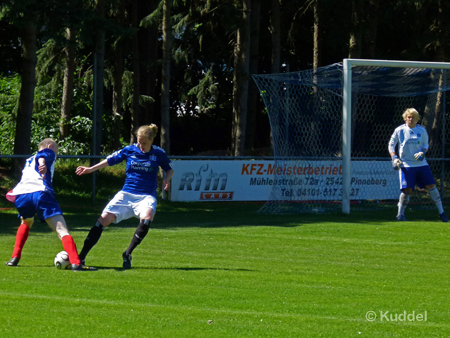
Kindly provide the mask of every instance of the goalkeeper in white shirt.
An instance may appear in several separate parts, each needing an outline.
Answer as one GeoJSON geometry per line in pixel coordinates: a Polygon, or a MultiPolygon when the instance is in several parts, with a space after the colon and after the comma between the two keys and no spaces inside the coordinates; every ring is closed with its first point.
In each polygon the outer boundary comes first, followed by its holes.
{"type": "Polygon", "coordinates": [[[427,130],[416,122],[420,121],[420,116],[416,109],[412,108],[407,108],[403,114],[404,124],[396,128],[392,135],[388,145],[388,149],[392,159],[393,168],[399,171],[400,188],[401,192],[398,205],[398,213],[396,217],[397,221],[406,221],[404,213],[410,198],[412,192],[417,184],[421,189],[425,188],[429,193],[430,197],[435,204],[439,212],[440,217],[443,222],[448,222],[448,218],[443,209],[441,198],[429,166],[425,158],[429,146],[427,130]],[[398,155],[394,152],[398,144],[398,155]]]}

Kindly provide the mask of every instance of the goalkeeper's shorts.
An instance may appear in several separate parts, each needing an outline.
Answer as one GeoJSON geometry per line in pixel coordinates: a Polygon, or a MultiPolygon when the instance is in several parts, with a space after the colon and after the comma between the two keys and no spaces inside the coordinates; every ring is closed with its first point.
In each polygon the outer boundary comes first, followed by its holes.
{"type": "Polygon", "coordinates": [[[400,184],[400,189],[409,188],[414,189],[417,184],[422,189],[428,185],[432,185],[436,184],[429,166],[425,165],[426,166],[414,167],[402,167],[399,172],[400,184]]]}

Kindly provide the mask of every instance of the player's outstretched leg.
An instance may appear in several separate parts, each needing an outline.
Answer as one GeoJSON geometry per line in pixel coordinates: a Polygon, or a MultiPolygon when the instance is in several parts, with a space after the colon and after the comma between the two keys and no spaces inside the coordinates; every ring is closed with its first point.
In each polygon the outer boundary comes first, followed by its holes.
{"type": "Polygon", "coordinates": [[[12,254],[12,258],[7,262],[6,263],[7,266],[17,266],[21,258],[21,254],[24,246],[29,234],[30,229],[29,225],[28,227],[25,223],[22,223],[19,227],[17,231],[14,249],[12,254]]]}
{"type": "Polygon", "coordinates": [[[409,202],[409,195],[404,193],[405,192],[401,192],[399,199],[398,208],[398,213],[396,217],[396,220],[399,221],[406,221],[406,219],[404,213],[409,202]]]}
{"type": "Polygon", "coordinates": [[[149,230],[151,220],[147,219],[141,219],[130,244],[126,251],[122,254],[123,260],[123,269],[130,269],[131,267],[131,261],[132,259],[131,254],[135,248],[139,245],[146,236],[149,230]]]}
{"type": "Polygon", "coordinates": [[[89,252],[96,244],[100,238],[105,227],[102,225],[97,221],[95,225],[92,227],[85,240],[84,243],[83,247],[79,254],[80,260],[84,265],[85,261],[86,257],[89,252]]]}

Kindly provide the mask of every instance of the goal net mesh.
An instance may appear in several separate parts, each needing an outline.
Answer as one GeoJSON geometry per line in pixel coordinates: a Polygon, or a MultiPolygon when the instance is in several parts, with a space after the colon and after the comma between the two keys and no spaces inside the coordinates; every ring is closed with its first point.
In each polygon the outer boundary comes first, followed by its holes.
{"type": "MultiPolygon", "coordinates": [[[[270,198],[260,212],[277,214],[288,213],[340,211],[342,206],[343,67],[341,62],[328,66],[299,72],[263,75],[253,75],[268,112],[272,133],[275,162],[270,198]]],[[[351,135],[351,177],[350,204],[352,209],[396,208],[400,191],[398,173],[392,169],[387,146],[394,129],[403,123],[402,114],[406,108],[416,108],[422,117],[420,123],[426,127],[430,137],[430,148],[427,159],[444,200],[448,197],[444,186],[450,182],[447,174],[449,163],[445,145],[448,141],[445,136],[446,98],[445,91],[449,90],[450,72],[442,69],[402,68],[367,66],[354,66],[352,70],[351,135]]],[[[416,188],[409,204],[409,208],[434,208],[427,191],[416,188]]]]}

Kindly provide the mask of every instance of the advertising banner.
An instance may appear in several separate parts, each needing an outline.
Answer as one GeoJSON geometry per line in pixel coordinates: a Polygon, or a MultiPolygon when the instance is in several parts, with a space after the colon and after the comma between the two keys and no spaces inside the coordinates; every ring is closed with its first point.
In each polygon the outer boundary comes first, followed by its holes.
{"type": "MultiPolygon", "coordinates": [[[[290,161],[277,166],[274,161],[194,160],[173,161],[174,173],[171,184],[171,201],[267,201],[273,188],[277,189],[277,195],[280,199],[293,200],[340,200],[342,195],[342,166],[341,161],[290,161]]],[[[390,161],[358,161],[352,162],[351,187],[351,199],[355,200],[376,199],[398,199],[398,173],[393,170],[390,161]]]]}

